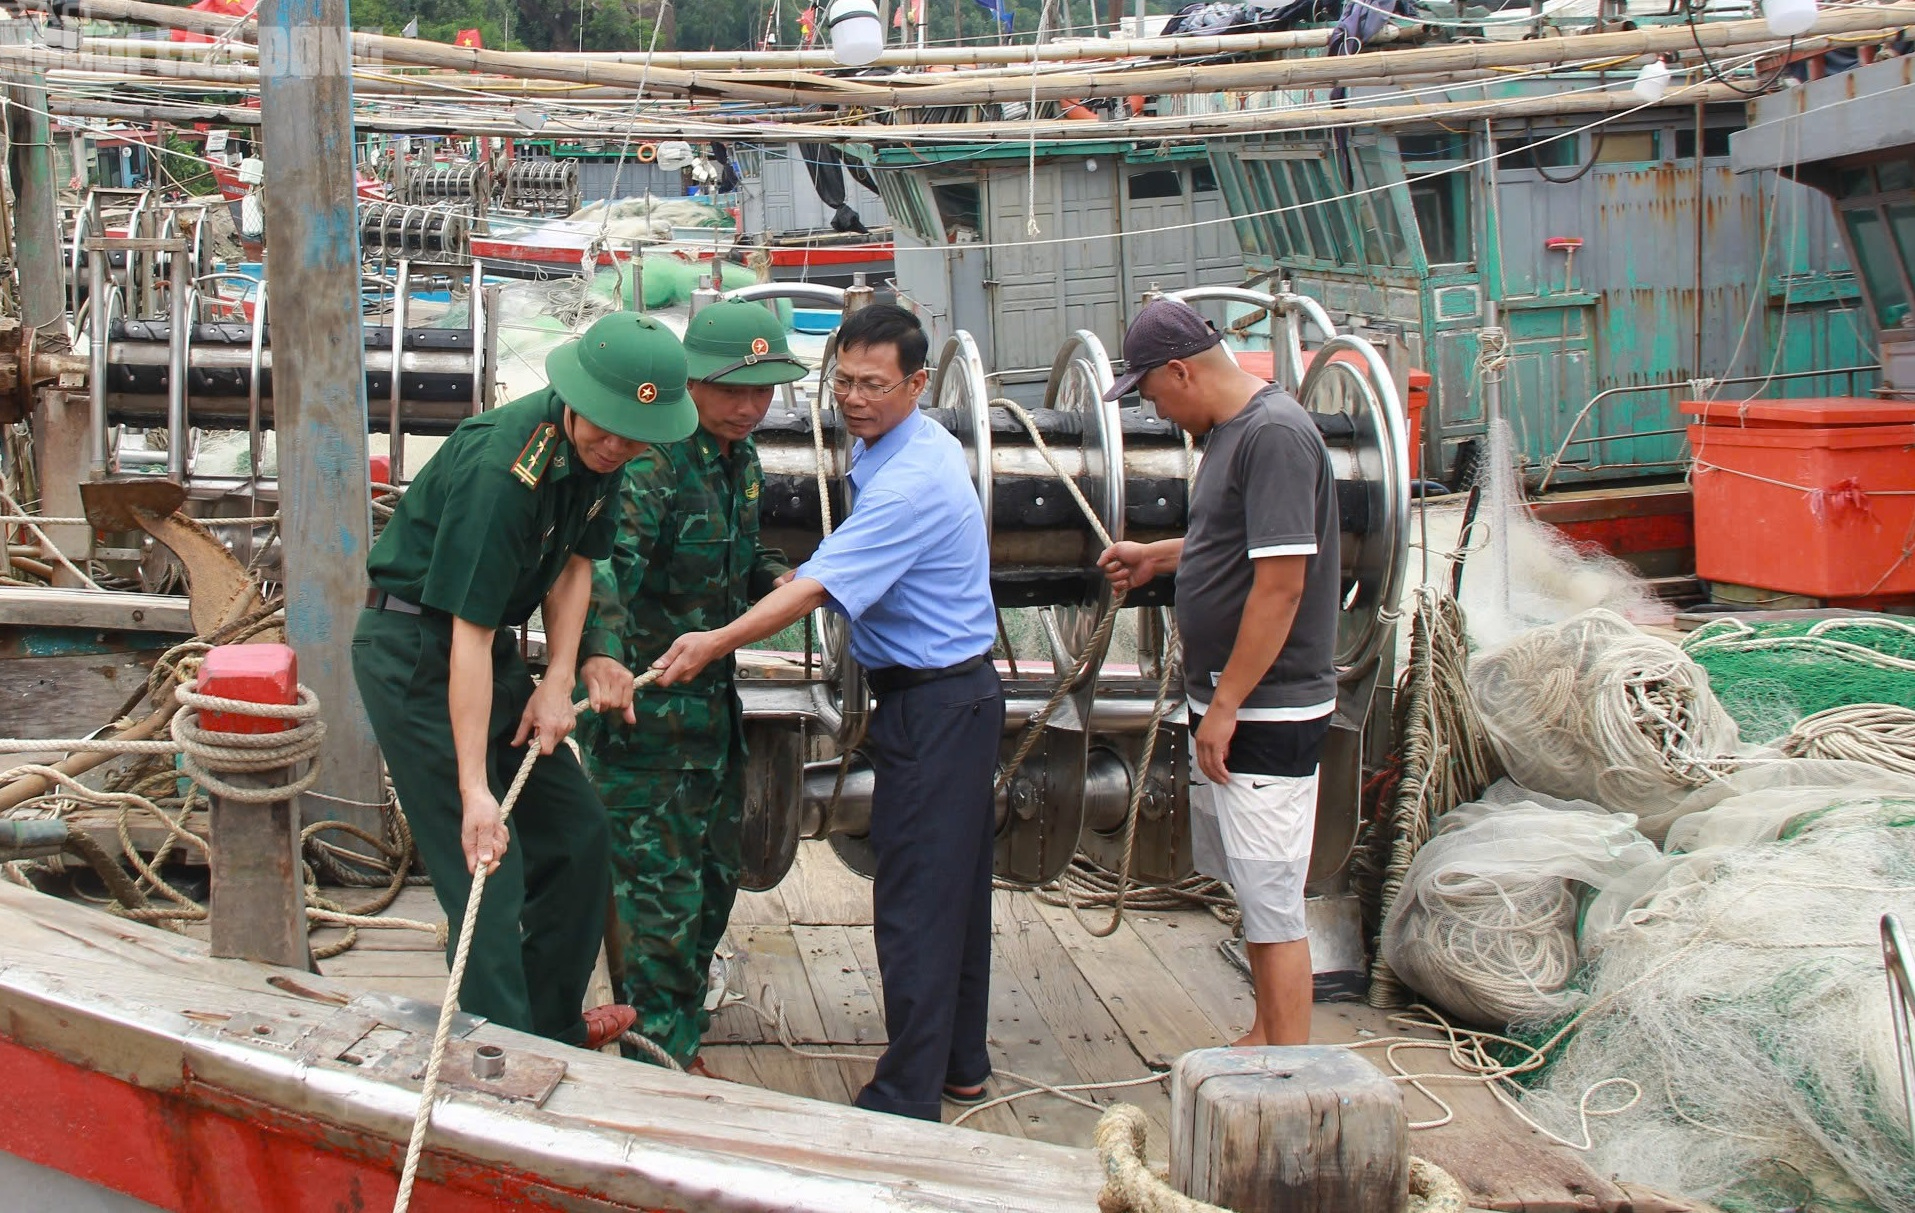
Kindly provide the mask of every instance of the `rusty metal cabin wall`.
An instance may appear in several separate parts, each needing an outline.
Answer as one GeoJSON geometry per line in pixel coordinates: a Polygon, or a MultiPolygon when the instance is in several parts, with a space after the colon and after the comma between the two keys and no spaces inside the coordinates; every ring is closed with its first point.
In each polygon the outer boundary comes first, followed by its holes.
{"type": "MultiPolygon", "coordinates": [[[[1538,476],[1588,401],[1609,388],[1872,363],[1859,296],[1828,203],[1815,193],[1769,174],[1737,176],[1730,170],[1724,134],[1743,122],[1739,108],[1709,115],[1702,165],[1701,358],[1696,359],[1696,162],[1692,155],[1694,116],[1686,112],[1616,125],[1600,160],[1575,182],[1554,185],[1513,156],[1469,172],[1472,246],[1469,263],[1431,267],[1393,135],[1352,136],[1358,188],[1379,187],[1357,219],[1395,213],[1414,247],[1411,268],[1332,264],[1294,251],[1311,233],[1282,215],[1261,215],[1233,225],[1252,270],[1275,270],[1340,320],[1360,319],[1373,328],[1400,328],[1412,362],[1435,375],[1424,463],[1439,475],[1454,475],[1461,447],[1484,431],[1476,363],[1484,294],[1498,298],[1511,345],[1503,398],[1521,457],[1538,476]],[[1573,282],[1565,279],[1565,256],[1544,249],[1550,237],[1580,237],[1573,282]],[[1484,198],[1492,176],[1497,186],[1493,207],[1484,198]],[[1764,265],[1765,214],[1771,250],[1764,265]]],[[[1554,483],[1679,474],[1688,453],[1676,407],[1687,387],[1609,396],[1582,423],[1576,435],[1636,435],[1571,447],[1554,483]]],[[[1249,141],[1234,166],[1212,153],[1233,214],[1249,216],[1298,200],[1283,193],[1307,178],[1293,170],[1272,175],[1259,161],[1303,156],[1295,137],[1249,141]]],[[[1833,375],[1760,384],[1763,395],[1798,396],[1866,391],[1873,379],[1833,375]]],[[[1498,129],[1498,151],[1548,129],[1498,129]]],[[[1575,163],[1549,166],[1554,177],[1572,174],[1591,149],[1579,136],[1575,163]]],[[[1469,135],[1468,159],[1487,154],[1481,127],[1469,135]]]]}

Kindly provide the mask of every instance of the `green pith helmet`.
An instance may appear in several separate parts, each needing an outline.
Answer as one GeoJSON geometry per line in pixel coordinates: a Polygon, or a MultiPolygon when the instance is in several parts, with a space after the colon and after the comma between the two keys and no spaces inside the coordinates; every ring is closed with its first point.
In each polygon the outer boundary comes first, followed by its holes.
{"type": "Polygon", "coordinates": [[[546,358],[548,383],[574,412],[604,430],[627,439],[656,443],[678,442],[691,436],[697,425],[697,412],[684,388],[687,378],[685,352],[674,334],[651,318],[632,312],[617,312],[597,320],[580,338],[557,347],[546,358]]]}
{"type": "Polygon", "coordinates": [[[806,378],[810,370],[789,351],[784,328],[769,309],[758,303],[740,299],[712,303],[699,310],[688,326],[684,340],[689,377],[694,380],[716,382],[728,386],[762,386],[782,384],[806,378]]]}

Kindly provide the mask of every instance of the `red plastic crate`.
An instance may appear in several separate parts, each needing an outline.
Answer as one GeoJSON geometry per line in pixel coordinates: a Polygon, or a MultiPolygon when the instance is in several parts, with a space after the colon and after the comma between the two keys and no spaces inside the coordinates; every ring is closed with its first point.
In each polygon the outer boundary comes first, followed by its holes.
{"type": "Polygon", "coordinates": [[[1881,399],[1838,399],[1684,402],[1682,411],[1705,420],[1688,428],[1694,467],[1696,573],[1703,579],[1831,600],[1915,593],[1915,406],[1881,399]]]}
{"type": "MultiPolygon", "coordinates": [[[[200,668],[197,690],[202,694],[277,706],[288,706],[297,702],[297,660],[294,650],[283,644],[261,644],[218,645],[207,653],[200,668]]],[[[201,725],[205,730],[241,734],[265,734],[285,731],[294,723],[286,719],[208,711],[201,716],[201,725]]]]}

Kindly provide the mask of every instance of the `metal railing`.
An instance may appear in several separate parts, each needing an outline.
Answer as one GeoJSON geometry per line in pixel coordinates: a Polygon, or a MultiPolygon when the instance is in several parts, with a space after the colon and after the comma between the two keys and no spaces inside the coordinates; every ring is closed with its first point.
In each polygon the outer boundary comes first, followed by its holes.
{"type": "MultiPolygon", "coordinates": [[[[1565,464],[1565,456],[1569,448],[1687,432],[1685,428],[1594,435],[1580,439],[1574,436],[1599,403],[1612,396],[1660,391],[1674,392],[1686,391],[1701,395],[1725,385],[1763,383],[1830,376],[1848,375],[1852,394],[1856,375],[1880,373],[1880,364],[1872,364],[1740,377],[1687,379],[1671,382],[1619,386],[1599,392],[1586,403],[1572,421],[1554,455],[1545,462],[1538,492],[1546,490],[1552,478],[1565,464]]],[[[1581,470],[1640,465],[1609,465],[1593,463],[1575,465],[1581,470]]],[[[1682,462],[1679,458],[1667,462],[1682,462]]]]}
{"type": "Polygon", "coordinates": [[[1883,914],[1880,927],[1889,994],[1889,1003],[1910,1139],[1911,1154],[1915,1154],[1915,976],[1911,976],[1911,954],[1898,920],[1893,914],[1883,914]]]}

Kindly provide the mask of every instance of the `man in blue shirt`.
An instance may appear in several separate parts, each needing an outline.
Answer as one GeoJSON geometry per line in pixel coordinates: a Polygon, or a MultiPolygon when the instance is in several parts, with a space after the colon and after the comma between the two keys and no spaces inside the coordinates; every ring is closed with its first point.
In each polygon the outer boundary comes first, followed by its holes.
{"type": "Polygon", "coordinates": [[[654,664],[665,686],[693,677],[707,664],[777,632],[823,605],[850,619],[850,652],[866,669],[877,703],[868,732],[875,777],[870,837],[877,857],[872,909],[890,1044],[856,1101],[859,1107],[939,1120],[941,1095],[958,1102],[978,1102],[991,1069],[985,1042],[988,1003],[995,766],[1005,713],[997,673],[989,658],[995,634],[987,533],[960,443],[915,406],[926,382],[927,336],[913,315],[893,305],[872,305],[848,315],[840,328],[833,391],[855,443],[849,479],[856,498],[850,516],[777,589],[723,629],[682,635],[654,664]]]}

